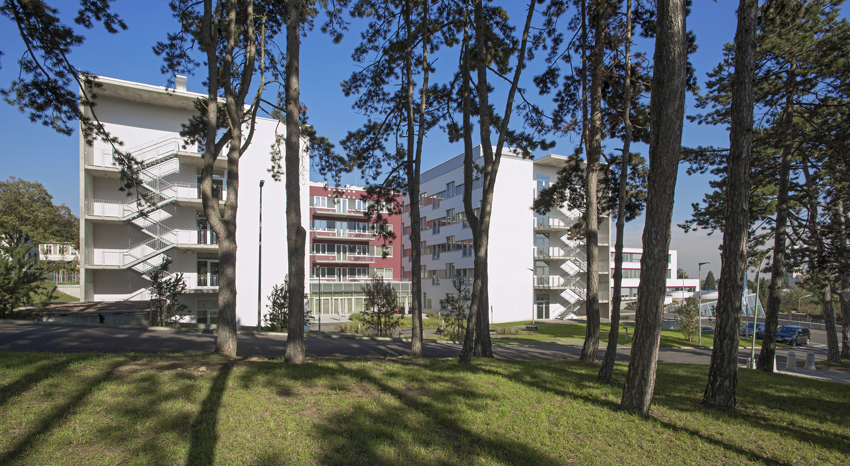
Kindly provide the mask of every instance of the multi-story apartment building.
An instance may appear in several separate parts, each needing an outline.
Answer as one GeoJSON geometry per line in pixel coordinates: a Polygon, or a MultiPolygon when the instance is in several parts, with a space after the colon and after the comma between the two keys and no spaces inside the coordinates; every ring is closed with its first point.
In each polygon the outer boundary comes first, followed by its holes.
{"type": "MultiPolygon", "coordinates": [[[[536,160],[528,160],[506,151],[502,158],[496,186],[489,244],[489,291],[492,322],[507,322],[534,319],[551,319],[583,314],[586,291],[587,264],[584,240],[570,238],[567,231],[581,216],[580,212],[557,208],[545,215],[537,215],[530,209],[538,190],[546,187],[557,178],[557,172],[565,163],[566,157],[552,154],[536,160]]],[[[442,300],[450,293],[455,293],[450,279],[458,273],[471,286],[473,266],[472,235],[465,218],[463,203],[463,155],[453,158],[422,174],[420,179],[421,191],[422,271],[410,271],[410,209],[405,207],[402,267],[405,279],[421,272],[423,279],[423,306],[425,311],[440,310],[442,300]]],[[[602,317],[609,317],[610,219],[602,217],[599,239],[599,269],[591,272],[599,275],[599,295],[602,317]]],[[[481,205],[481,181],[472,183],[473,205],[481,205]]],[[[476,147],[473,159],[480,163],[480,147],[476,147]]]]}
{"type": "MultiPolygon", "coordinates": [[[[676,299],[688,298],[698,291],[700,285],[698,279],[683,279],[677,278],[678,262],[678,251],[670,250],[668,254],[667,285],[667,297],[664,303],[669,303],[676,299]]],[[[637,248],[624,248],[622,294],[623,301],[636,299],[640,280],[640,263],[643,249],[637,248]]],[[[614,268],[614,250],[612,246],[610,254],[611,274],[613,278],[614,268]]],[[[610,292],[613,296],[613,279],[610,292]]]]}
{"type": "Polygon", "coordinates": [[[310,219],[309,239],[310,285],[310,305],[315,314],[341,316],[363,311],[364,297],[361,287],[375,275],[391,282],[399,296],[399,312],[407,311],[409,305],[410,283],[401,281],[401,240],[391,237],[401,232],[401,219],[399,215],[391,215],[392,209],[388,207],[379,209],[382,218],[379,222],[374,214],[371,220],[364,216],[372,202],[364,199],[365,189],[348,185],[336,189],[321,183],[310,183],[309,215],[310,219]]]}
{"type": "Polygon", "coordinates": [[[39,244],[37,249],[38,251],[37,262],[43,261],[52,263],[58,267],[51,271],[48,276],[48,281],[60,283],[64,282],[77,283],[79,279],[79,253],[71,242],[60,242],[54,241],[39,244]]]}
{"type": "MultiPolygon", "coordinates": [[[[197,147],[187,145],[179,135],[181,128],[196,113],[194,102],[207,96],[186,91],[186,78],[178,77],[176,90],[102,77],[97,102],[97,116],[109,132],[124,143],[123,148],[142,162],[142,189],[153,199],[153,203],[140,209],[135,200],[119,190],[119,170],[112,161],[113,148],[99,140],[90,145],[80,137],[80,194],[81,298],[85,301],[141,300],[150,298],[147,273],[167,256],[173,259],[171,273],[183,273],[189,292],[182,298],[192,311],[187,321],[205,324],[217,324],[218,262],[218,241],[203,212],[199,187],[202,158],[197,147]]],[[[237,323],[244,326],[258,325],[258,279],[262,313],[273,285],[283,283],[287,268],[285,204],[284,182],[267,182],[261,187],[260,181],[268,178],[270,162],[269,148],[283,128],[277,121],[258,118],[252,144],[240,159],[240,187],[236,237],[239,248],[237,264],[237,323]],[[262,253],[262,277],[258,277],[260,260],[258,248],[261,194],[265,200],[262,230],[266,241],[262,253]]],[[[226,157],[220,156],[214,166],[214,192],[223,206],[227,196],[226,157]]],[[[306,212],[309,198],[306,157],[302,157],[302,211],[306,212]]],[[[303,226],[309,230],[309,216],[303,215],[303,226]]]]}

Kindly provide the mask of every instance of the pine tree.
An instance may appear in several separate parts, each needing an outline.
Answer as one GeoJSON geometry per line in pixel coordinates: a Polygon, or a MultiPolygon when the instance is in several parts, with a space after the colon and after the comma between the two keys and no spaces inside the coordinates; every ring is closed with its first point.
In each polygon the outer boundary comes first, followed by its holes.
{"type": "Polygon", "coordinates": [[[687,73],[688,36],[686,26],[686,0],[658,0],[657,5],[657,25],[650,109],[650,123],[652,130],[650,138],[648,188],[646,212],[646,224],[651,227],[644,229],[641,268],[642,275],[638,295],[638,308],[633,345],[621,403],[622,410],[648,414],[654,391],[661,330],[661,319],[667,273],[667,258],[671,234],[670,229],[682,134],[687,73]]]}
{"type": "Polygon", "coordinates": [[[707,273],[707,274],[702,287],[703,290],[716,290],[717,288],[716,280],[712,270],[707,273]]]}

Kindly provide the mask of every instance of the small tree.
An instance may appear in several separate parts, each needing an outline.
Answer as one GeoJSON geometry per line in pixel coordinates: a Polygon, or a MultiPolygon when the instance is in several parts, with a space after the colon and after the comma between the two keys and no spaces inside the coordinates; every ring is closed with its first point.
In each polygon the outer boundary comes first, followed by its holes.
{"type": "Polygon", "coordinates": [[[452,279],[452,283],[455,293],[447,295],[446,299],[441,300],[443,307],[449,311],[444,331],[442,335],[452,340],[462,340],[465,336],[465,326],[471,300],[471,293],[469,288],[465,283],[459,272],[452,279]]]}
{"type": "Polygon", "coordinates": [[[697,333],[699,324],[699,304],[697,300],[693,298],[688,298],[678,310],[676,320],[685,338],[690,342],[692,342],[697,333]]]}
{"type": "MultiPolygon", "coordinates": [[[[288,276],[286,276],[282,285],[274,285],[272,292],[268,297],[269,303],[266,307],[269,309],[269,313],[263,315],[263,328],[268,331],[277,332],[287,331],[289,323],[290,297],[290,290],[288,276]]],[[[308,322],[311,317],[309,310],[305,308],[305,322],[308,322]]]]}
{"type": "Polygon", "coordinates": [[[154,324],[160,326],[167,326],[176,325],[188,312],[188,307],[180,301],[180,297],[184,294],[187,287],[182,273],[169,274],[169,270],[173,260],[166,256],[160,264],[147,273],[151,281],[152,307],[154,311],[154,324]]]}
{"type": "Polygon", "coordinates": [[[714,275],[712,271],[709,271],[704,282],[703,287],[704,290],[716,290],[717,288],[716,280],[714,275]]]}
{"type": "Polygon", "coordinates": [[[27,256],[30,248],[27,244],[15,246],[7,246],[0,249],[0,318],[6,318],[9,313],[18,307],[30,303],[32,294],[36,294],[40,283],[44,278],[44,273],[35,267],[34,258],[27,256]]]}
{"type": "Polygon", "coordinates": [[[398,306],[398,302],[397,295],[391,284],[376,274],[367,284],[363,286],[363,291],[365,298],[365,309],[363,315],[363,322],[371,328],[379,336],[389,336],[394,329],[400,327],[400,318],[395,311],[398,306]]]}

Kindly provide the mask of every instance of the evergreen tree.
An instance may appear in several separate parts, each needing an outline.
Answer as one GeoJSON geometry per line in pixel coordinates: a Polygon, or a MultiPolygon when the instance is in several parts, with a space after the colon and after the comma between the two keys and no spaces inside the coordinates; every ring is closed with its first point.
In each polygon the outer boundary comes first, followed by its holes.
{"type": "Polygon", "coordinates": [[[6,318],[11,311],[23,305],[30,304],[32,295],[36,293],[41,282],[44,278],[44,273],[35,267],[34,260],[28,253],[30,248],[27,244],[21,245],[5,246],[0,249],[0,318],[6,318]]]}
{"type": "Polygon", "coordinates": [[[688,35],[686,27],[686,0],[658,0],[657,23],[650,109],[650,123],[652,131],[650,136],[648,190],[645,222],[652,227],[644,229],[641,269],[642,276],[638,296],[638,308],[633,345],[621,403],[622,410],[648,414],[654,391],[661,330],[661,318],[666,287],[667,261],[671,233],[670,228],[681,144],[687,76],[688,35]]]}
{"type": "Polygon", "coordinates": [[[702,287],[703,290],[716,290],[717,288],[716,280],[712,270],[707,273],[707,274],[702,287]]]}
{"type": "Polygon", "coordinates": [[[162,326],[176,325],[188,313],[189,307],[179,300],[184,294],[187,287],[182,273],[169,274],[169,270],[174,261],[166,255],[162,262],[147,273],[151,283],[152,307],[155,312],[155,321],[152,325],[162,326]]]}

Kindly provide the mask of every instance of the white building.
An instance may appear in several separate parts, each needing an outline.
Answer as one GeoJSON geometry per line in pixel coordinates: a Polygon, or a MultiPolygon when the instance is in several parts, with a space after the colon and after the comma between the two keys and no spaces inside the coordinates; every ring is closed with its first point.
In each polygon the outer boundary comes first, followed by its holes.
{"type": "MultiPolygon", "coordinates": [[[[489,247],[489,292],[491,308],[491,321],[496,323],[537,319],[551,319],[583,314],[586,288],[586,256],[584,240],[570,240],[567,231],[581,216],[580,212],[558,209],[544,216],[536,215],[531,209],[537,190],[547,186],[557,178],[557,172],[564,164],[566,157],[552,154],[537,160],[526,160],[506,152],[502,157],[494,195],[489,247]]],[[[450,278],[459,272],[471,286],[473,265],[472,234],[465,220],[463,204],[463,158],[461,154],[421,174],[421,206],[423,301],[424,311],[440,311],[441,300],[454,291],[450,278]]],[[[609,318],[610,220],[603,216],[599,237],[599,296],[602,318],[609,318]]],[[[410,229],[409,208],[405,208],[402,265],[405,279],[417,271],[410,270],[410,229]]],[[[481,188],[480,182],[473,184],[473,203],[480,206],[481,188]]],[[[473,159],[480,163],[480,147],[476,147],[473,159]]]]}
{"type": "MultiPolygon", "coordinates": [[[[678,279],[676,273],[678,269],[678,254],[676,250],[670,250],[668,254],[667,285],[667,295],[665,299],[665,304],[672,303],[674,299],[679,300],[693,296],[699,289],[699,279],[678,279]]],[[[643,249],[637,248],[624,248],[622,294],[623,301],[636,300],[640,279],[640,263],[643,249]]],[[[614,248],[612,247],[610,253],[611,275],[613,278],[614,268],[614,248]]],[[[613,297],[613,279],[610,292],[613,297]]]]}
{"type": "MultiPolygon", "coordinates": [[[[98,140],[91,147],[80,137],[80,243],[81,297],[83,301],[130,300],[149,299],[147,272],[166,256],[173,258],[172,273],[183,273],[189,290],[184,299],[192,313],[187,321],[210,324],[217,323],[218,257],[217,239],[204,216],[199,191],[202,158],[196,147],[185,145],[179,134],[181,126],[197,113],[193,105],[196,99],[206,96],[186,91],[186,78],[178,77],[177,90],[101,77],[96,110],[98,118],[110,133],[124,142],[123,148],[143,162],[144,189],[156,199],[155,205],[140,212],[134,199],[119,190],[119,170],[112,162],[112,147],[98,140]]],[[[245,326],[258,325],[259,200],[263,189],[263,267],[260,291],[263,314],[273,285],[283,283],[287,268],[285,201],[285,183],[271,181],[267,170],[270,166],[269,148],[284,129],[276,120],[258,118],[253,143],[241,158],[237,238],[239,250],[237,264],[237,324],[245,326]],[[259,187],[260,180],[266,180],[264,188],[259,187]]],[[[215,162],[214,191],[224,204],[227,194],[226,158],[222,156],[215,162]]],[[[309,171],[305,161],[302,170],[302,212],[307,212],[309,171]]],[[[309,215],[302,215],[304,227],[309,230],[309,215]]]]}

